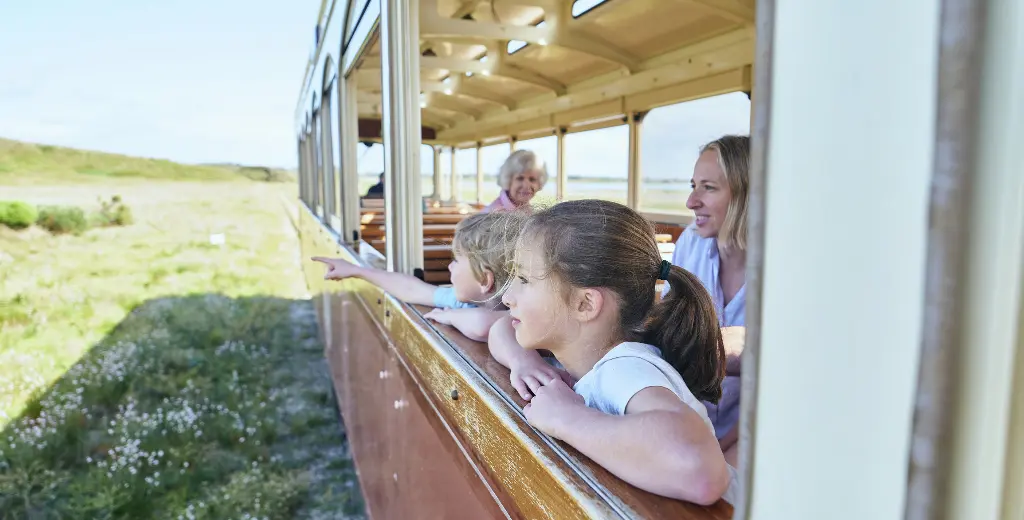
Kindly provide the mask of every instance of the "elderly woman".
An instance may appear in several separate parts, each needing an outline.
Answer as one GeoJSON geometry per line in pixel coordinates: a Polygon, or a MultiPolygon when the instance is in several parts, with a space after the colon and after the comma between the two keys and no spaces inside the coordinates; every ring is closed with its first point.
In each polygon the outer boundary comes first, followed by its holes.
{"type": "Polygon", "coordinates": [[[541,190],[548,180],[548,174],[544,161],[531,150],[517,150],[511,154],[502,165],[499,171],[497,184],[502,188],[499,197],[480,211],[484,213],[503,209],[507,211],[527,207],[534,196],[541,190]]]}
{"type": "MultiPolygon", "coordinates": [[[[695,215],[695,221],[679,236],[673,256],[672,263],[689,271],[700,279],[712,297],[722,327],[741,327],[745,325],[745,280],[748,178],[750,150],[749,137],[727,135],[704,145],[694,168],[691,184],[692,191],[685,204],[695,215]]],[[[717,404],[705,403],[720,443],[728,461],[735,466],[738,433],[736,428],[739,412],[741,341],[727,342],[727,374],[723,384],[723,396],[717,404]]]]}

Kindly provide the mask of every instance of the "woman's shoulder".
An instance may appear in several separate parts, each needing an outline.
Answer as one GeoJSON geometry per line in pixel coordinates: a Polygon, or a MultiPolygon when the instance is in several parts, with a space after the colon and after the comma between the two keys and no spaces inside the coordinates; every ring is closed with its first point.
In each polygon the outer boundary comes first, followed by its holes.
{"type": "Polygon", "coordinates": [[[697,234],[695,224],[690,224],[684,230],[677,239],[673,253],[673,264],[685,268],[689,268],[689,264],[695,261],[702,255],[707,255],[710,250],[714,245],[715,238],[704,238],[697,234]]]}

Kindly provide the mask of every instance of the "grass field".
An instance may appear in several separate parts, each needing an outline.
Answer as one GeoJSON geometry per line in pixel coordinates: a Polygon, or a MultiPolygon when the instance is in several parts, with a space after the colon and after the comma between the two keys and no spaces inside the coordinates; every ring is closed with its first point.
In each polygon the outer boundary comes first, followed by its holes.
{"type": "Polygon", "coordinates": [[[362,503],[316,329],[314,313],[299,272],[297,239],[281,200],[295,200],[295,184],[252,182],[228,169],[161,164],[135,175],[100,175],[76,170],[80,152],[53,148],[37,164],[0,150],[0,189],[3,199],[43,204],[73,204],[89,209],[99,196],[120,195],[135,213],[134,225],[92,229],[79,236],[54,236],[36,227],[16,232],[0,226],[0,519],[97,518],[348,518],[361,516],[362,503]],[[1,168],[19,164],[16,174],[1,168]]]}

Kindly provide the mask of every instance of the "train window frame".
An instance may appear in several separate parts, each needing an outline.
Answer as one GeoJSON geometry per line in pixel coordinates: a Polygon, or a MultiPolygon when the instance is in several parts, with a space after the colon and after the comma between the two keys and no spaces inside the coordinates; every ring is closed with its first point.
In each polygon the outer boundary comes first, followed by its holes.
{"type": "Polygon", "coordinates": [[[572,14],[573,18],[579,18],[589,13],[607,3],[609,0],[574,0],[572,7],[572,14]],[[577,9],[578,5],[584,6],[577,9]]]}
{"type": "MultiPolygon", "coordinates": [[[[709,96],[651,108],[644,116],[640,135],[639,158],[640,168],[637,186],[637,210],[645,214],[664,216],[672,216],[676,220],[682,221],[692,217],[692,211],[686,208],[685,201],[690,191],[686,186],[692,174],[692,170],[698,156],[699,147],[723,135],[751,135],[750,116],[753,106],[751,99],[739,90],[709,96]],[[691,125],[686,122],[687,115],[683,113],[669,116],[676,128],[683,127],[682,133],[699,133],[698,143],[690,147],[691,143],[678,143],[678,138],[661,129],[652,128],[652,120],[657,127],[660,116],[674,110],[684,111],[693,107],[710,112],[717,111],[702,105],[717,103],[731,103],[733,99],[737,100],[746,99],[746,104],[741,111],[746,130],[739,132],[707,132],[692,129],[701,129],[707,127],[706,122],[697,122],[691,125]],[[658,180],[669,181],[677,175],[684,186],[678,209],[645,204],[645,194],[663,189],[659,186],[662,182],[651,183],[645,180],[652,178],[645,174],[651,170],[650,150],[658,148],[657,143],[651,143],[651,135],[664,137],[672,141],[659,148],[672,149],[677,154],[693,154],[692,158],[685,157],[675,160],[670,157],[665,159],[666,163],[678,164],[678,172],[669,177],[663,176],[658,180]]],[[[698,119],[702,116],[692,116],[692,119],[698,119]]],[[[719,118],[722,122],[727,118],[719,118]]]]}
{"type": "MultiPolygon", "coordinates": [[[[629,126],[618,122],[612,124],[606,124],[595,127],[581,125],[576,129],[570,128],[563,137],[564,154],[562,161],[566,171],[566,192],[563,196],[563,201],[592,198],[625,204],[629,201],[627,193],[629,181],[629,126]],[[570,159],[571,141],[585,135],[594,135],[594,132],[604,132],[613,130],[626,132],[622,139],[613,140],[617,143],[621,143],[623,150],[623,170],[625,174],[621,181],[625,185],[622,190],[623,198],[618,199],[595,197],[571,197],[573,180],[568,173],[573,170],[570,159]]],[[[604,179],[612,179],[616,185],[620,182],[619,177],[592,177],[582,181],[587,183],[589,179],[600,179],[592,182],[604,182],[604,179]]]]}
{"type": "MultiPolygon", "coordinates": [[[[522,50],[531,45],[531,43],[520,40],[510,40],[506,46],[506,51],[508,55],[512,55],[522,50]]],[[[541,20],[531,25],[537,28],[541,28],[546,26],[546,22],[543,18],[541,20]]]]}

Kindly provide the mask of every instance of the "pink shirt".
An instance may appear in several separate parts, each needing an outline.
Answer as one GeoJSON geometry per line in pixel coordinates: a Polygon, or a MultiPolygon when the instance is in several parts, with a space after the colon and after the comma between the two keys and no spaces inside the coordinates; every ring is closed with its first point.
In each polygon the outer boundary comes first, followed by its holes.
{"type": "Polygon", "coordinates": [[[480,213],[488,213],[494,211],[514,211],[518,208],[508,195],[507,191],[502,190],[501,194],[493,202],[481,209],[480,213]]]}

